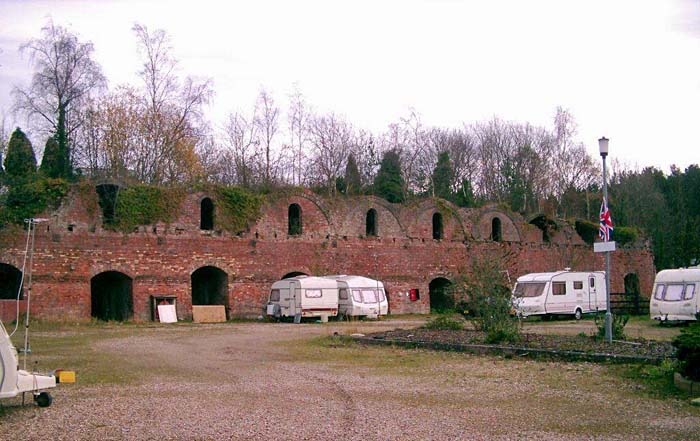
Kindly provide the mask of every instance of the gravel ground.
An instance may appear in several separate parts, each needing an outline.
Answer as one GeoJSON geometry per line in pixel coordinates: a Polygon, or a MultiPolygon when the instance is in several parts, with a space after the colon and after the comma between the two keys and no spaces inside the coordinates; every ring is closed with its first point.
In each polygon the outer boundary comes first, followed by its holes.
{"type": "MultiPolygon", "coordinates": [[[[373,348],[350,344],[306,343],[311,338],[324,335],[379,332],[394,328],[416,326],[416,322],[386,321],[379,322],[312,324],[258,324],[254,323],[146,328],[135,327],[127,333],[107,330],[89,348],[120,357],[114,368],[138,373],[138,380],[120,384],[108,383],[80,384],[81,371],[76,385],[60,385],[54,392],[54,405],[44,409],[31,405],[20,407],[18,399],[5,401],[0,420],[0,440],[205,440],[232,439],[369,440],[542,439],[567,440],[602,439],[606,440],[653,439],[678,440],[700,439],[700,411],[677,399],[654,399],[640,390],[640,385],[611,373],[609,366],[584,363],[543,362],[394,348],[373,348]]],[[[81,352],[87,348],[65,348],[81,352]]]]}

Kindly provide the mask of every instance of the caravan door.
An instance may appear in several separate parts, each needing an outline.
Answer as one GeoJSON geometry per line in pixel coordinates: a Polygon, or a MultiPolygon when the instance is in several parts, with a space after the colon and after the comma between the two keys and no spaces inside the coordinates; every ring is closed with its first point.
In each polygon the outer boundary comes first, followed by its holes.
{"type": "Polygon", "coordinates": [[[589,309],[593,311],[597,310],[597,306],[598,304],[597,299],[597,295],[596,278],[592,273],[588,278],[589,294],[589,309]]]}

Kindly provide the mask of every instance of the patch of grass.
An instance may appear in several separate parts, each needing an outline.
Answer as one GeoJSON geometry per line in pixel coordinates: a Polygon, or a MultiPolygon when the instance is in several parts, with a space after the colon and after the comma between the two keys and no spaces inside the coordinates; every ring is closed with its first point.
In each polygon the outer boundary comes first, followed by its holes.
{"type": "Polygon", "coordinates": [[[675,387],[673,380],[673,374],[677,368],[677,361],[673,360],[666,360],[657,366],[651,365],[611,365],[609,368],[614,375],[637,384],[637,390],[641,391],[644,395],[662,399],[675,398],[687,398],[687,394],[675,387]]]}
{"type": "Polygon", "coordinates": [[[448,315],[442,315],[428,321],[424,326],[425,329],[436,330],[462,330],[464,327],[464,322],[453,318],[448,315]]]}

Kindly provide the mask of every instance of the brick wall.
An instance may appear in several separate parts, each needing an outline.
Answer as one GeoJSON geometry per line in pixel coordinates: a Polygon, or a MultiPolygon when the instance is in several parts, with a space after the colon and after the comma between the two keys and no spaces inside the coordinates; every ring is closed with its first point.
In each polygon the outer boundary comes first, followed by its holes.
{"type": "MultiPolygon", "coordinates": [[[[552,243],[542,243],[541,232],[518,216],[492,207],[480,209],[458,209],[445,202],[424,201],[412,205],[398,206],[373,197],[358,197],[328,201],[307,192],[279,199],[264,205],[260,219],[240,236],[217,230],[199,231],[200,200],[208,196],[216,202],[215,196],[197,192],[188,196],[177,220],[172,223],[140,227],[136,232],[124,234],[101,229],[100,213],[86,209],[87,204],[76,195],[55,213],[49,213],[50,223],[41,225],[36,234],[33,274],[32,311],[33,316],[56,320],[89,320],[91,316],[91,278],[105,271],[119,271],[132,279],[134,320],[151,320],[150,295],[176,295],[179,318],[191,317],[191,273],[204,266],[216,266],[228,275],[228,317],[253,317],[261,315],[270,284],[291,271],[317,275],[330,274],[358,274],[382,280],[387,290],[391,313],[428,313],[430,308],[429,282],[437,277],[452,278],[461,274],[468,275],[472,260],[488,253],[505,254],[511,281],[527,272],[560,270],[567,266],[577,270],[603,270],[603,255],[597,255],[575,235],[562,236],[552,243]],[[287,212],[290,203],[298,203],[302,210],[303,233],[297,237],[287,235],[287,212]],[[366,212],[371,208],[377,211],[378,233],[377,237],[365,237],[366,212]],[[444,240],[433,240],[432,217],[437,211],[443,215],[444,240]],[[502,242],[489,241],[493,216],[501,218],[502,242]],[[407,296],[410,289],[419,289],[420,300],[412,303],[407,296]]],[[[648,246],[642,244],[614,252],[612,262],[612,291],[623,291],[623,277],[632,271],[638,275],[643,296],[648,298],[655,273],[652,254],[648,246]]],[[[10,229],[0,232],[0,261],[21,268],[25,239],[23,230],[10,229]]],[[[2,308],[3,320],[9,319],[2,308]]]]}

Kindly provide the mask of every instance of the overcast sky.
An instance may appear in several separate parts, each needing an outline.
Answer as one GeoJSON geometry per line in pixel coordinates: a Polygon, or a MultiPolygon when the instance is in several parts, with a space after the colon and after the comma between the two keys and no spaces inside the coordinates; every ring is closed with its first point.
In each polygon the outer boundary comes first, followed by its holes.
{"type": "MultiPolygon", "coordinates": [[[[153,29],[162,28],[170,34],[183,74],[212,78],[216,94],[208,112],[215,126],[233,109],[250,109],[261,86],[271,91],[282,106],[296,82],[310,103],[320,111],[335,111],[359,126],[379,132],[415,107],[426,124],[449,127],[497,117],[551,127],[557,105],[570,109],[579,124],[578,137],[597,158],[597,139],[604,135],[610,138],[610,157],[631,165],[654,165],[667,172],[670,165],[700,164],[700,0],[562,1],[515,0],[289,1],[22,1],[0,0],[0,110],[11,111],[11,86],[28,84],[31,76],[29,61],[18,53],[18,45],[37,36],[49,18],[95,44],[94,58],[102,67],[111,87],[127,82],[137,84],[138,59],[132,25],[137,22],[153,29]]],[[[27,123],[9,116],[9,120],[24,127],[27,123]]]]}

